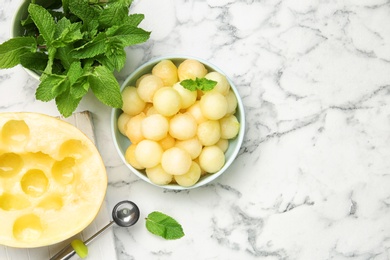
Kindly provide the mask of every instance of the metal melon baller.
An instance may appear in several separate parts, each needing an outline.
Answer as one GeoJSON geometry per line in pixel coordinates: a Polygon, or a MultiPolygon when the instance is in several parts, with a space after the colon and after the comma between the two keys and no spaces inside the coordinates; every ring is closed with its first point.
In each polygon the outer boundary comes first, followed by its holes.
{"type": "MultiPolygon", "coordinates": [[[[119,226],[124,227],[129,227],[135,224],[138,220],[140,215],[140,211],[138,207],[135,203],[125,200],[127,201],[122,201],[116,204],[112,211],[112,216],[113,220],[108,224],[84,242],[84,245],[88,245],[97,237],[110,227],[115,223],[119,226]]],[[[76,254],[76,252],[73,247],[69,244],[52,257],[50,260],[65,260],[69,259],[76,254]]]]}

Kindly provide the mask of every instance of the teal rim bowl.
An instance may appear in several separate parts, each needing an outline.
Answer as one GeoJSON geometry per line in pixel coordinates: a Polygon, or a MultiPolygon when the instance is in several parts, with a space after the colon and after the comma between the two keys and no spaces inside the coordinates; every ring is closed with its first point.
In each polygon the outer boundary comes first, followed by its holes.
{"type": "Polygon", "coordinates": [[[154,183],[146,176],[145,171],[136,169],[127,162],[125,158],[125,152],[131,143],[130,140],[119,132],[117,123],[118,117],[124,112],[120,109],[112,108],[111,119],[111,129],[113,141],[116,149],[120,157],[124,163],[130,170],[132,172],[141,179],[155,186],[156,186],[172,190],[185,190],[200,187],[214,180],[224,173],[233,162],[235,159],[241,147],[243,141],[245,130],[245,116],[243,103],[233,82],[218,68],[207,61],[195,57],[187,56],[162,56],[149,61],[139,67],[127,77],[121,86],[121,91],[127,86],[135,86],[136,80],[143,75],[151,72],[153,67],[159,62],[163,60],[170,60],[177,66],[186,59],[192,59],[197,60],[203,64],[209,72],[215,71],[220,73],[226,77],[237,99],[237,107],[235,115],[240,123],[240,127],[238,135],[233,139],[229,140],[229,146],[225,154],[225,164],[218,172],[211,174],[207,174],[201,177],[197,183],[192,186],[186,187],[177,184],[159,185],[154,183]]]}

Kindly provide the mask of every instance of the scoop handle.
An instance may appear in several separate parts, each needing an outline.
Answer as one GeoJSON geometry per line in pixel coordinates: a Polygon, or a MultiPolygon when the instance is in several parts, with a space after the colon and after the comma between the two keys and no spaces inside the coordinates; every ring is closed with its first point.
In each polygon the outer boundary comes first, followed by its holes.
{"type": "Polygon", "coordinates": [[[65,247],[52,257],[51,256],[50,260],[65,260],[69,259],[77,253],[75,251],[70,244],[69,244],[65,247]]]}
{"type": "MultiPolygon", "coordinates": [[[[69,244],[65,247],[52,257],[51,256],[50,260],[67,260],[69,259],[76,254],[75,249],[74,251],[73,247],[69,244]]],[[[90,244],[94,239],[105,231],[115,223],[116,222],[112,221],[109,223],[96,233],[83,243],[86,245],[90,244]]]]}

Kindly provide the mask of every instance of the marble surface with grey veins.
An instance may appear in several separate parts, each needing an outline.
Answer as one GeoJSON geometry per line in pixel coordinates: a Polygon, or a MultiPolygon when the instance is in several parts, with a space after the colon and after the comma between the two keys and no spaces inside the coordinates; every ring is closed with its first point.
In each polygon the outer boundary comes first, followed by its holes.
{"type": "MultiPolygon", "coordinates": [[[[159,259],[234,260],[238,259],[367,260],[390,260],[390,3],[386,0],[322,1],[310,0],[247,0],[243,1],[225,0],[134,0],[130,12],[146,14],[140,26],[152,32],[150,41],[127,49],[128,59],[125,69],[116,75],[120,82],[137,67],[153,58],[165,55],[189,55],[205,59],[219,67],[236,85],[244,103],[247,124],[243,145],[236,160],[226,173],[207,186],[193,190],[176,192],[155,187],[137,178],[121,161],[112,142],[109,122],[111,109],[97,102],[92,95],[87,95],[77,111],[90,110],[93,114],[98,145],[108,171],[109,182],[106,207],[111,208],[118,200],[129,199],[137,203],[142,211],[140,222],[132,228],[113,228],[117,259],[159,259]],[[180,240],[166,241],[147,232],[144,226],[144,218],[155,209],[177,218],[184,228],[185,236],[180,240]]],[[[59,115],[53,102],[45,103],[35,100],[34,93],[38,83],[20,67],[0,71],[0,111],[30,111],[59,115]]],[[[0,42],[8,39],[12,15],[21,0],[0,0],[0,42]]]]}

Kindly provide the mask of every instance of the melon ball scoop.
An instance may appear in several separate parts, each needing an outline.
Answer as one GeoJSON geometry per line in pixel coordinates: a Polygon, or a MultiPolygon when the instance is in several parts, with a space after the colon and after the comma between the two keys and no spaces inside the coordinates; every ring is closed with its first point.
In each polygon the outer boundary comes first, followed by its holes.
{"type": "Polygon", "coordinates": [[[49,260],[65,260],[69,259],[77,253],[81,258],[85,258],[88,252],[86,246],[89,244],[97,237],[105,231],[115,223],[121,227],[129,227],[133,225],[139,220],[140,212],[138,206],[134,203],[130,201],[121,201],[115,205],[112,211],[112,216],[113,220],[108,224],[84,242],[77,240],[72,241],[72,243],[68,245],[51,258],[49,260]]]}

